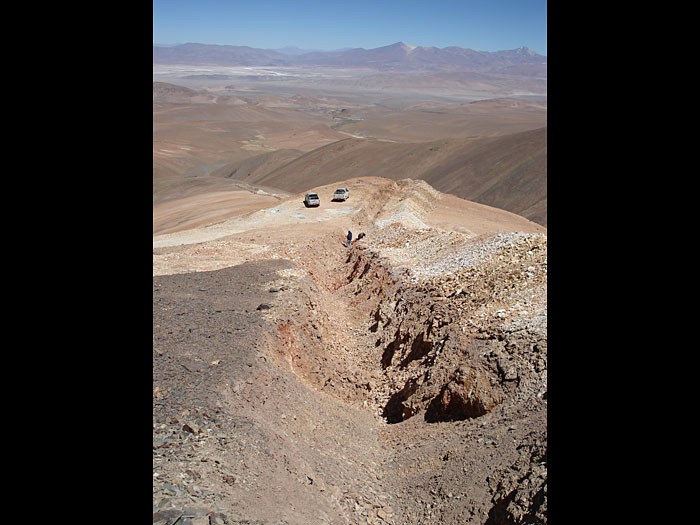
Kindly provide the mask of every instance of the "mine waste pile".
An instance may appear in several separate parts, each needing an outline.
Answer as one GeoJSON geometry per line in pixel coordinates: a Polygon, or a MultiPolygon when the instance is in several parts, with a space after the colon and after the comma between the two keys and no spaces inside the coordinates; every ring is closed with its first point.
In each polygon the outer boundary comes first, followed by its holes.
{"type": "MultiPolygon", "coordinates": [[[[153,523],[388,524],[547,523],[547,233],[515,231],[477,233],[434,228],[429,218],[442,197],[423,182],[400,183],[401,197],[358,213],[352,226],[366,235],[347,249],[342,245],[347,228],[319,222],[313,243],[292,240],[310,236],[309,226],[263,237],[248,230],[204,242],[154,248],[153,313],[153,523]],[[240,261],[227,267],[220,259],[226,243],[238,250],[240,261]],[[210,251],[218,267],[203,271],[201,254],[210,251]]],[[[348,206],[357,206],[358,187],[350,183],[348,206]]]]}

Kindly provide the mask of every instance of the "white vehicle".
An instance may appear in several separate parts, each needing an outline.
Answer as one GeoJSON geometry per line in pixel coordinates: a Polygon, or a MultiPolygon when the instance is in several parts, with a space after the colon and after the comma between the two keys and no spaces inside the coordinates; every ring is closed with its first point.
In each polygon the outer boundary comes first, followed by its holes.
{"type": "Polygon", "coordinates": [[[318,193],[307,193],[305,196],[304,203],[306,207],[313,206],[319,206],[320,204],[320,200],[317,194],[318,193]]]}
{"type": "Polygon", "coordinates": [[[335,190],[332,201],[344,201],[348,199],[349,197],[349,190],[346,188],[340,188],[335,190]]]}

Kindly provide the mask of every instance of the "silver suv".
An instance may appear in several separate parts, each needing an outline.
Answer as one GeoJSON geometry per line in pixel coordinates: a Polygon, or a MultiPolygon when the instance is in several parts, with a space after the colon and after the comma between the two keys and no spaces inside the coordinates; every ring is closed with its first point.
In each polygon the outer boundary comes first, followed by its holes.
{"type": "Polygon", "coordinates": [[[313,206],[319,206],[320,204],[320,200],[317,194],[318,193],[307,193],[304,199],[304,203],[306,207],[313,206]]]}
{"type": "Polygon", "coordinates": [[[340,188],[335,190],[332,201],[344,201],[348,199],[349,197],[349,190],[346,188],[340,188]]]}

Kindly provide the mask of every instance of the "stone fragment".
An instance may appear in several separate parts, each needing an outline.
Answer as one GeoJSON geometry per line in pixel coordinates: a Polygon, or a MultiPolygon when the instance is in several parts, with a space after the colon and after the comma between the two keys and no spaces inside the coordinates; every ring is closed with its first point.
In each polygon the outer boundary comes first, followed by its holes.
{"type": "Polygon", "coordinates": [[[196,423],[192,422],[187,422],[183,425],[182,429],[187,432],[194,434],[199,433],[201,429],[200,428],[196,423]]]}
{"type": "Polygon", "coordinates": [[[441,421],[453,421],[482,416],[490,411],[498,402],[498,398],[492,390],[488,378],[479,370],[466,366],[461,366],[444,386],[441,391],[430,404],[426,412],[426,421],[432,422],[441,421]]]}

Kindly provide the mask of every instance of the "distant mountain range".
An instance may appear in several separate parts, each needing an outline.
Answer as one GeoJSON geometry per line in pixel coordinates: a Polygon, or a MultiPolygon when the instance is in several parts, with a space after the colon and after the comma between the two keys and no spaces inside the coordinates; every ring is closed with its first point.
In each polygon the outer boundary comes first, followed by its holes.
{"type": "Polygon", "coordinates": [[[443,48],[411,46],[398,42],[391,45],[370,49],[357,48],[334,51],[306,51],[289,48],[279,50],[261,49],[244,46],[214,45],[193,43],[170,46],[153,45],[153,63],[161,64],[277,67],[292,66],[318,66],[352,68],[367,68],[385,71],[463,71],[513,74],[540,77],[547,77],[547,58],[525,47],[512,50],[491,52],[479,51],[453,46],[443,48]]]}

